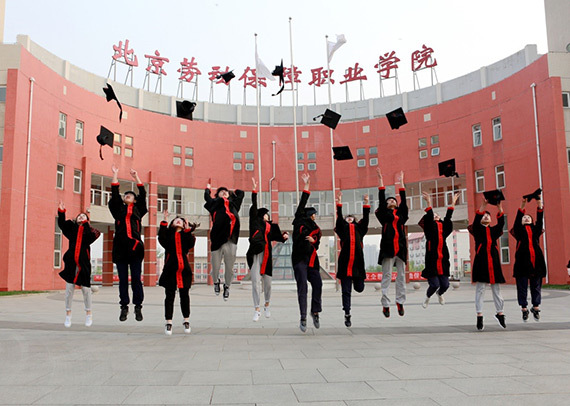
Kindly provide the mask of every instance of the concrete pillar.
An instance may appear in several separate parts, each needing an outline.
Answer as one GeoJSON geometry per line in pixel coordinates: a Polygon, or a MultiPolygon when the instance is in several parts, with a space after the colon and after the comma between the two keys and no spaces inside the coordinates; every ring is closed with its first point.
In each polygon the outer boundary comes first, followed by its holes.
{"type": "Polygon", "coordinates": [[[6,1],[4,0],[0,0],[0,43],[4,43],[4,36],[5,18],[5,11],[6,1]]]}
{"type": "Polygon", "coordinates": [[[113,286],[113,271],[112,252],[114,232],[109,225],[106,232],[103,235],[103,256],[102,279],[102,286],[113,286]]]}

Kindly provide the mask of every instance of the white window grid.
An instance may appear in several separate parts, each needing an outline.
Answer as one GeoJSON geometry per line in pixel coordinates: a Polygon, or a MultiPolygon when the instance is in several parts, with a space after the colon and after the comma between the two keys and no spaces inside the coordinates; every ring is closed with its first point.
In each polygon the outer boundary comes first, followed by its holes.
{"type": "Polygon", "coordinates": [[[501,119],[502,118],[498,117],[493,119],[493,141],[497,141],[502,139],[502,130],[501,119]]]}
{"type": "Polygon", "coordinates": [[[478,124],[472,126],[473,142],[474,147],[481,146],[482,144],[482,135],[481,126],[482,125],[478,124]]]}

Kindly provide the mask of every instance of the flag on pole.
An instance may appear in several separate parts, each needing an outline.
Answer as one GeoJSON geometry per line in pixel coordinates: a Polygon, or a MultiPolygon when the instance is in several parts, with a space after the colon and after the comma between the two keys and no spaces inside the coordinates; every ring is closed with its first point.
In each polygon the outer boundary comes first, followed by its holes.
{"type": "Polygon", "coordinates": [[[257,76],[265,78],[269,80],[275,81],[276,79],[271,73],[271,72],[259,57],[256,51],[256,62],[257,76]]]}
{"type": "Polygon", "coordinates": [[[327,41],[328,49],[328,60],[329,64],[332,59],[333,55],[342,45],[346,43],[346,39],[344,35],[342,34],[337,34],[337,42],[327,41]]]}

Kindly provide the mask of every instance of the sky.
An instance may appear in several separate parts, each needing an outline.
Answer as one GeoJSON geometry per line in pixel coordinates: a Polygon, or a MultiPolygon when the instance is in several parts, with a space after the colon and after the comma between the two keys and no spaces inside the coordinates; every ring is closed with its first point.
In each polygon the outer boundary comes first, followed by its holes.
{"type": "MultiPolygon", "coordinates": [[[[162,94],[177,95],[179,70],[182,59],[194,57],[202,73],[198,82],[198,101],[208,101],[210,96],[210,82],[207,74],[213,66],[229,66],[237,76],[231,83],[231,104],[244,104],[243,81],[237,80],[247,67],[255,67],[255,33],[260,57],[270,70],[283,59],[285,67],[291,65],[290,26],[291,31],[294,65],[301,71],[298,98],[298,105],[315,104],[314,88],[309,85],[312,69],[326,66],[326,36],[336,41],[336,34],[344,34],[347,41],[335,54],[331,62],[335,83],[332,87],[332,102],[346,102],[346,86],[339,84],[346,69],[358,63],[367,79],[363,84],[364,99],[380,97],[378,73],[374,67],[380,55],[393,51],[400,60],[398,72],[402,92],[414,90],[410,55],[424,45],[433,49],[438,81],[443,82],[456,78],[502,59],[522,49],[528,44],[536,44],[541,55],[547,51],[543,0],[481,0],[474,2],[459,0],[354,0],[350,1],[328,0],[283,1],[263,0],[100,0],[89,2],[82,0],[6,0],[5,43],[15,42],[18,34],[29,35],[32,40],[59,57],[96,75],[107,77],[114,52],[113,46],[127,39],[138,58],[139,66],[134,69],[133,87],[142,88],[147,60],[143,55],[158,52],[171,61],[164,66],[162,94]]],[[[277,82],[268,82],[268,87],[261,90],[261,102],[265,105],[292,105],[292,92],[284,92],[282,99],[270,95],[279,89],[277,82]]],[[[215,85],[213,99],[217,103],[227,103],[227,94],[225,85],[215,85]]],[[[348,101],[360,100],[360,84],[352,81],[348,86],[348,101]]],[[[328,104],[328,95],[326,86],[316,89],[316,104],[328,104]]],[[[429,69],[418,73],[421,88],[431,85],[429,69]]],[[[255,90],[249,86],[245,93],[246,104],[255,105],[255,90]]],[[[127,66],[118,64],[117,81],[124,82],[127,66]]],[[[394,94],[394,80],[385,82],[386,95],[394,94]]],[[[184,96],[192,99],[193,85],[184,86],[184,96]]],[[[150,84],[153,92],[156,80],[155,76],[150,84]]]]}

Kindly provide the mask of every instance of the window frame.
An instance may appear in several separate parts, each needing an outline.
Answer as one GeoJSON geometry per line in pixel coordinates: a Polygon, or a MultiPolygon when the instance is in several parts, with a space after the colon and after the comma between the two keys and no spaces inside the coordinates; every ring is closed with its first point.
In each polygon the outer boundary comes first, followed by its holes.
{"type": "Polygon", "coordinates": [[[428,143],[427,142],[427,137],[423,137],[418,139],[418,147],[421,148],[427,147],[428,143]]]}
{"type": "Polygon", "coordinates": [[[357,167],[359,168],[366,167],[366,159],[358,159],[357,162],[357,167]]]}
{"type": "Polygon", "coordinates": [[[58,224],[58,219],[56,216],[55,220],[54,241],[54,249],[53,264],[54,268],[59,269],[62,267],[62,253],[63,235],[61,230],[58,224]],[[58,240],[59,242],[59,249],[56,249],[58,240]],[[58,261],[55,260],[57,256],[58,261]]]}
{"type": "Polygon", "coordinates": [[[172,160],[173,165],[177,166],[181,166],[181,157],[179,156],[173,156],[173,162],[172,160]]]}
{"type": "Polygon", "coordinates": [[[240,162],[233,162],[233,170],[236,171],[241,171],[242,169],[242,163],[240,162]]]}
{"type": "Polygon", "coordinates": [[[65,165],[61,164],[58,163],[56,167],[56,189],[63,190],[64,190],[65,178],[65,165]],[[60,184],[60,178],[61,180],[61,187],[60,184]],[[60,168],[61,166],[61,170],[60,172],[60,168]]]}
{"type": "Polygon", "coordinates": [[[502,140],[502,128],[501,119],[500,117],[496,117],[492,119],[493,133],[493,141],[497,141],[502,140]],[[497,138],[497,134],[498,132],[498,136],[497,138]]]}
{"type": "Polygon", "coordinates": [[[316,171],[317,169],[317,163],[315,162],[311,162],[307,164],[307,170],[310,171],[316,171]]]}
{"type": "Polygon", "coordinates": [[[79,144],[83,145],[84,135],[84,122],[80,121],[81,120],[76,120],[75,133],[75,142],[79,144]]]}
{"type": "Polygon", "coordinates": [[[495,172],[496,188],[499,189],[504,189],[506,186],[506,180],[505,169],[504,164],[499,165],[495,166],[495,172]],[[501,187],[499,184],[499,177],[501,176],[503,181],[503,185],[501,187]],[[502,171],[499,171],[499,167],[500,169],[502,166],[502,171]]]}
{"type": "Polygon", "coordinates": [[[427,149],[421,149],[423,150],[419,150],[419,159],[424,159],[428,158],[429,154],[427,149]]]}
{"type": "Polygon", "coordinates": [[[485,190],[485,182],[484,171],[485,170],[481,169],[479,170],[475,170],[474,172],[476,193],[483,193],[485,190]],[[482,188],[480,190],[478,181],[481,180],[482,184],[482,188]],[[479,174],[480,176],[477,175],[479,174]]]}
{"type": "Polygon", "coordinates": [[[357,148],[356,154],[358,158],[359,157],[366,156],[366,148],[357,148]]]}
{"type": "Polygon", "coordinates": [[[58,135],[63,138],[64,138],[65,140],[67,131],[66,132],[67,122],[67,114],[64,113],[60,111],[59,114],[58,135]]]}
{"type": "Polygon", "coordinates": [[[482,128],[480,123],[472,126],[473,147],[477,147],[482,146],[483,141],[482,138],[482,128]],[[478,134],[479,143],[476,143],[476,134],[478,134]]]}
{"type": "Polygon", "coordinates": [[[79,195],[82,191],[82,178],[83,174],[82,170],[74,168],[73,179],[73,192],[75,193],[79,193],[79,195]],[[78,182],[78,188],[76,187],[78,182]]]}

